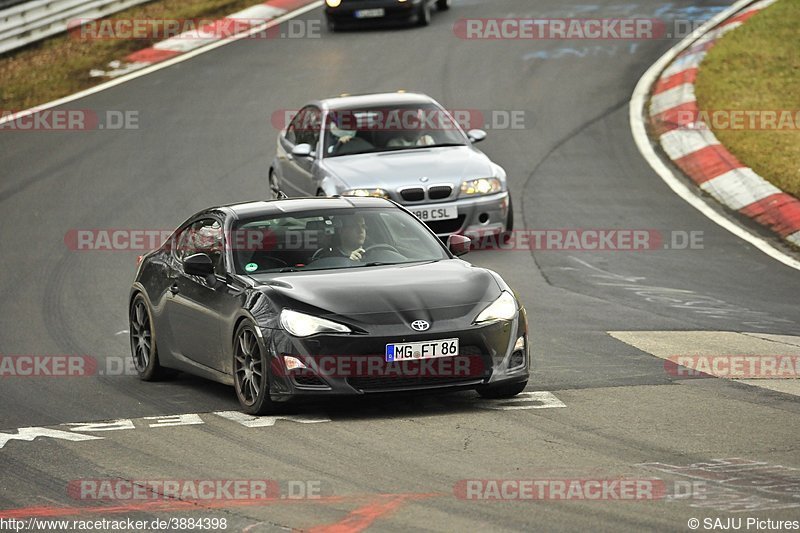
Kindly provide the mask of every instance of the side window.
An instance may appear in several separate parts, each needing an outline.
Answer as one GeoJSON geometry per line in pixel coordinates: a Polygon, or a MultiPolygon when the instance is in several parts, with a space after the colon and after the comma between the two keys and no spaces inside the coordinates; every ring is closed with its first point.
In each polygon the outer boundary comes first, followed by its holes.
{"type": "Polygon", "coordinates": [[[320,134],[321,118],[321,111],[315,107],[310,106],[303,109],[296,119],[292,124],[296,124],[295,136],[296,140],[296,144],[301,144],[306,143],[311,145],[312,149],[316,149],[320,134]]]}
{"type": "Polygon", "coordinates": [[[210,218],[196,221],[180,233],[176,239],[176,246],[174,250],[175,258],[181,262],[190,256],[199,253],[207,253],[214,263],[216,274],[224,274],[224,253],[223,249],[224,243],[221,224],[215,219],[210,218]]]}
{"type": "Polygon", "coordinates": [[[302,109],[296,114],[290,123],[287,129],[285,137],[287,140],[293,144],[298,144],[297,137],[297,132],[301,129],[300,124],[301,126],[303,120],[303,116],[305,113],[305,109],[302,109]]]}

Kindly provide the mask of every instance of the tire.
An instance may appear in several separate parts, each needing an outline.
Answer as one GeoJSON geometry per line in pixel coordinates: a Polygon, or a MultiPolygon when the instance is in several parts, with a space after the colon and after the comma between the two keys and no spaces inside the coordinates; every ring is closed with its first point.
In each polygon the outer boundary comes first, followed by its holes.
{"type": "Polygon", "coordinates": [[[234,355],[233,365],[234,373],[234,384],[237,398],[244,412],[253,415],[262,415],[274,412],[275,406],[269,396],[269,362],[258,340],[258,336],[252,323],[244,320],[236,330],[233,349],[234,355]]]}
{"type": "Polygon", "coordinates": [[[152,325],[152,316],[147,301],[142,294],[138,293],[134,298],[129,309],[129,334],[131,346],[131,354],[135,368],[140,379],[144,381],[156,381],[172,377],[178,373],[176,371],[162,367],[159,362],[156,340],[152,325]]]}
{"type": "Polygon", "coordinates": [[[327,29],[329,32],[334,33],[338,31],[338,27],[333,19],[329,17],[326,18],[326,23],[327,29]]]}
{"type": "Polygon", "coordinates": [[[450,0],[437,0],[436,5],[438,10],[441,11],[445,11],[449,9],[450,7],[450,0]]]}
{"type": "Polygon", "coordinates": [[[500,399],[513,397],[523,392],[527,385],[527,379],[526,381],[509,384],[492,385],[481,387],[476,390],[481,397],[487,399],[500,399]]]}
{"type": "Polygon", "coordinates": [[[512,200],[509,194],[509,201],[507,217],[506,222],[506,227],[504,232],[500,236],[503,244],[510,242],[512,238],[514,225],[514,216],[512,200]]]}
{"type": "Polygon", "coordinates": [[[270,169],[268,180],[268,184],[270,192],[270,199],[277,199],[280,188],[278,184],[274,171],[270,169]]]}
{"type": "Polygon", "coordinates": [[[424,27],[429,25],[431,21],[431,9],[430,5],[427,0],[424,0],[420,6],[419,11],[417,17],[417,22],[418,26],[424,27]]]}

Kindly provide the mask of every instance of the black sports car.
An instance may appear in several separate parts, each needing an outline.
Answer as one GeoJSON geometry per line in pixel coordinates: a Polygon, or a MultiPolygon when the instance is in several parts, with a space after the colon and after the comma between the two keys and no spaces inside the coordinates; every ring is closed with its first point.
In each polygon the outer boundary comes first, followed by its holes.
{"type": "Polygon", "coordinates": [[[334,197],[281,199],[208,208],[185,221],[162,246],[141,258],[129,298],[130,338],[134,364],[142,380],[153,380],[180,370],[232,385],[245,412],[261,415],[275,410],[277,403],[302,396],[353,395],[381,392],[473,388],[486,398],[515,396],[525,388],[529,373],[526,312],[500,275],[456,258],[469,250],[469,238],[452,235],[446,245],[423,223],[397,203],[380,198],[334,197]]]}
{"type": "Polygon", "coordinates": [[[377,24],[396,23],[400,22],[415,23],[421,26],[426,26],[430,23],[432,10],[435,5],[440,12],[449,9],[451,0],[326,0],[325,12],[328,28],[333,31],[346,26],[353,26],[364,23],[377,24]]]}

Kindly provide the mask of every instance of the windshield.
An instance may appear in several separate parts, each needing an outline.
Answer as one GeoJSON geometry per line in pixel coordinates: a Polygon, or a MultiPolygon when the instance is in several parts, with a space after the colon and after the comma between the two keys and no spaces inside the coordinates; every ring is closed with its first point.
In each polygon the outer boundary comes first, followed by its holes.
{"type": "Polygon", "coordinates": [[[430,104],[419,104],[331,111],[327,116],[324,139],[324,156],[329,157],[434,147],[439,146],[466,146],[466,140],[451,115],[437,106],[430,104]]]}
{"type": "Polygon", "coordinates": [[[320,212],[294,213],[285,215],[243,220],[231,233],[228,244],[232,252],[235,271],[240,274],[249,274],[355,268],[392,264],[401,264],[441,260],[449,258],[440,241],[428,231],[418,219],[402,210],[394,208],[362,208],[320,212]]]}

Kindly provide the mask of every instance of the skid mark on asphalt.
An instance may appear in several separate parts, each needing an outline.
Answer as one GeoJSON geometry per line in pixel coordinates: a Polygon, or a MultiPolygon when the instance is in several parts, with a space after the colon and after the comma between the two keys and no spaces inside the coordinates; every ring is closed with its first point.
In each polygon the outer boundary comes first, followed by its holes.
{"type": "Polygon", "coordinates": [[[608,287],[612,290],[627,291],[647,302],[698,315],[706,318],[725,320],[732,318],[741,321],[742,326],[764,330],[780,327],[785,328],[790,326],[794,327],[795,323],[791,320],[773,316],[769,313],[755,310],[727,302],[718,298],[686,289],[658,286],[645,283],[646,278],[642,276],[628,275],[607,271],[577,257],[569,256],[570,260],[580,265],[579,272],[585,275],[589,282],[602,287],[608,287]]]}

